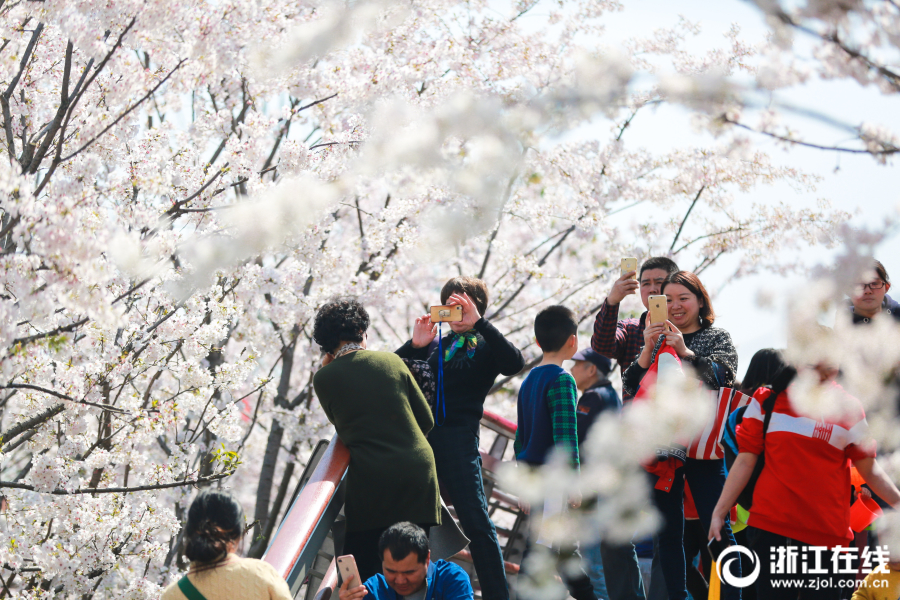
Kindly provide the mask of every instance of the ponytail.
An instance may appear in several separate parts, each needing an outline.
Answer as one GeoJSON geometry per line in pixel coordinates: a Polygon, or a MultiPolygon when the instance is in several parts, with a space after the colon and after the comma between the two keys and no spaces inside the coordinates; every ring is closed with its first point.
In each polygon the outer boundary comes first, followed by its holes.
{"type": "Polygon", "coordinates": [[[241,538],[243,534],[244,514],[240,504],[227,492],[216,490],[207,490],[198,495],[191,505],[185,529],[184,555],[191,561],[205,563],[224,559],[227,554],[229,543],[241,538]]]}
{"type": "Polygon", "coordinates": [[[786,364],[777,372],[773,378],[771,389],[771,393],[763,403],[762,410],[766,415],[766,425],[772,412],[777,397],[785,392],[797,375],[796,367],[786,364]]]}

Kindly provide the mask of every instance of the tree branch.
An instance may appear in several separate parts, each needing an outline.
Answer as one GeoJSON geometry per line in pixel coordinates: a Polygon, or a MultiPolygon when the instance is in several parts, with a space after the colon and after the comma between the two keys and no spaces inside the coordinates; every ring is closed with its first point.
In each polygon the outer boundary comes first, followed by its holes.
{"type": "Polygon", "coordinates": [[[4,385],[0,385],[0,389],[25,389],[40,392],[64,400],[74,403],[99,408],[106,411],[122,414],[129,414],[121,409],[113,408],[109,406],[84,400],[78,400],[69,396],[53,390],[30,384],[19,384],[9,383],[4,385]]]}
{"type": "Polygon", "coordinates": [[[234,472],[234,470],[203,477],[198,477],[194,479],[174,482],[163,484],[153,484],[131,487],[101,488],[81,488],[71,491],[60,489],[56,489],[50,492],[44,492],[37,490],[32,485],[5,481],[0,481],[0,488],[12,488],[51,494],[56,495],[68,495],[114,493],[131,493],[135,492],[175,488],[185,486],[193,486],[213,482],[231,476],[234,472]]]}
{"type": "Polygon", "coordinates": [[[61,159],[60,162],[64,162],[69,160],[74,157],[94,143],[109,130],[114,127],[131,112],[150,97],[188,60],[186,58],[180,60],[170,72],[139,100],[128,108],[98,134],[89,140],[74,152],[61,159]]]}
{"type": "Polygon", "coordinates": [[[47,421],[64,410],[66,405],[59,404],[33,417],[15,425],[0,434],[0,443],[5,443],[14,437],[47,421]]]}
{"type": "Polygon", "coordinates": [[[702,193],[705,189],[707,185],[703,185],[699,190],[696,195],[680,225],[669,249],[669,253],[671,253],[676,243],[682,232],[684,226],[695,205],[696,205],[702,193]]]}

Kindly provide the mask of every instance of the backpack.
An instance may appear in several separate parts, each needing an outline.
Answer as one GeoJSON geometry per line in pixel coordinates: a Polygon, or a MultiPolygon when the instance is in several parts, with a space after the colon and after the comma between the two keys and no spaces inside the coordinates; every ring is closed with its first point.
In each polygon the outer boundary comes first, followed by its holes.
{"type": "MultiPolygon", "coordinates": [[[[784,392],[797,374],[796,368],[789,366],[785,366],[777,372],[773,379],[770,395],[763,401],[761,409],[764,416],[762,433],[764,442],[768,430],[776,399],[780,394],[784,392]]],[[[722,441],[725,455],[726,467],[730,471],[738,455],[738,447],[736,437],[736,428],[742,421],[747,406],[743,406],[732,412],[728,419],[722,441]]],[[[765,452],[763,451],[758,457],[752,473],[746,485],[737,498],[737,504],[747,510],[751,509],[753,502],[753,495],[756,483],[765,464],[765,452]]]]}

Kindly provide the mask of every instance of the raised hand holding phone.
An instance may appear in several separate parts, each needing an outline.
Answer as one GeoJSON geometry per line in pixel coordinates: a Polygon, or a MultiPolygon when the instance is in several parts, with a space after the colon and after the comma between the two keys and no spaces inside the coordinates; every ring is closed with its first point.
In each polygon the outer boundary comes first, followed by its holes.
{"type": "Polygon", "coordinates": [[[355,560],[355,558],[351,555],[337,557],[336,562],[337,568],[342,578],[343,582],[339,590],[339,596],[340,600],[359,600],[365,596],[369,591],[362,585],[355,560]]]}
{"type": "Polygon", "coordinates": [[[607,297],[607,304],[611,306],[617,305],[629,295],[636,293],[639,287],[639,283],[636,278],[637,274],[637,259],[633,258],[622,258],[622,271],[620,276],[616,281],[607,297]]]}

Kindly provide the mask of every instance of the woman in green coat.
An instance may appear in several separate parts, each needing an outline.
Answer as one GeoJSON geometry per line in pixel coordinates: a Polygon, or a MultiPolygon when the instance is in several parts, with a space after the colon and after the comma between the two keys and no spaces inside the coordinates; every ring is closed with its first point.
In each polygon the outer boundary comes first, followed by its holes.
{"type": "Polygon", "coordinates": [[[370,319],[363,306],[353,298],[339,298],[321,307],[316,316],[313,337],[327,354],[322,366],[313,377],[315,392],[327,416],[350,453],[345,505],[347,531],[342,554],[352,554],[355,558],[362,580],[381,572],[381,559],[377,551],[378,540],[382,532],[395,523],[405,521],[416,523],[427,531],[429,527],[440,524],[440,499],[434,457],[426,436],[434,425],[432,414],[422,393],[404,362],[392,352],[366,351],[366,332],[370,319]]]}

